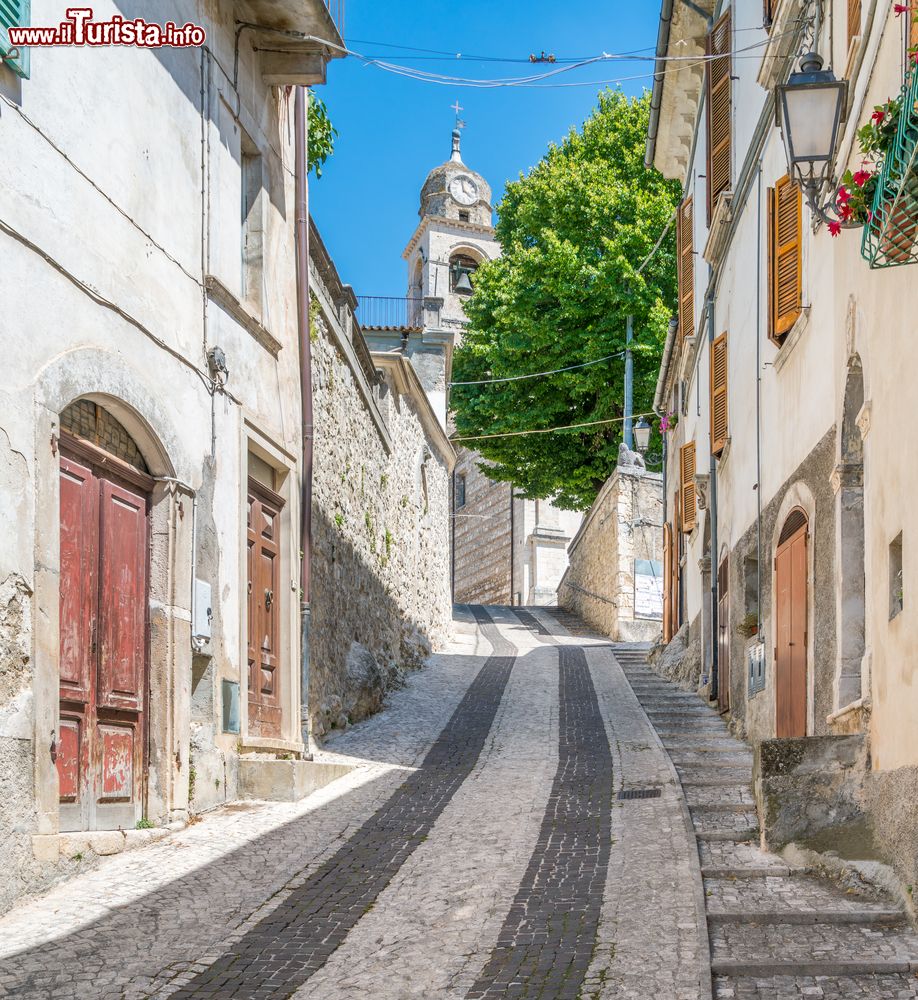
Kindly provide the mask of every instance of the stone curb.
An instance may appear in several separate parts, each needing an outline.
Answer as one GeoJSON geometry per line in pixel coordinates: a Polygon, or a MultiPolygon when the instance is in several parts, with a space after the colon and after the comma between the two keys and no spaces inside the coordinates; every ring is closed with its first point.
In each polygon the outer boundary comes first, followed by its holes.
{"type": "Polygon", "coordinates": [[[857,975],[883,975],[907,973],[918,969],[918,962],[889,960],[813,961],[809,962],[789,961],[750,962],[739,960],[712,960],[712,974],[734,977],[761,977],[774,976],[807,977],[824,976],[837,977],[857,975]]]}
{"type": "Polygon", "coordinates": [[[773,910],[771,911],[735,911],[713,912],[708,914],[708,922],[724,924],[791,924],[796,925],[819,924],[865,924],[889,925],[905,923],[904,913],[899,910],[877,910],[861,911],[851,910],[829,911],[807,911],[773,910]]]}

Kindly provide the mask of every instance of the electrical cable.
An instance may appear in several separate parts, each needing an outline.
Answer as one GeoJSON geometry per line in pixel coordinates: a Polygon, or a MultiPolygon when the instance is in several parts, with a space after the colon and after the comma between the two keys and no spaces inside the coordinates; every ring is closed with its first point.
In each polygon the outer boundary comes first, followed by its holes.
{"type": "Polygon", "coordinates": [[[570,371],[601,363],[610,360],[623,357],[626,352],[622,351],[615,354],[591,361],[553,370],[522,375],[470,381],[454,381],[449,383],[451,387],[458,386],[483,385],[497,383],[503,383],[547,376],[570,371]]]}
{"type": "MultiPolygon", "coordinates": [[[[467,436],[456,436],[449,439],[454,442],[459,442],[538,434],[552,433],[557,431],[578,429],[582,428],[623,422],[627,417],[619,417],[568,425],[562,425],[550,428],[467,436]]],[[[631,418],[652,417],[652,413],[631,414],[631,418]]]]}

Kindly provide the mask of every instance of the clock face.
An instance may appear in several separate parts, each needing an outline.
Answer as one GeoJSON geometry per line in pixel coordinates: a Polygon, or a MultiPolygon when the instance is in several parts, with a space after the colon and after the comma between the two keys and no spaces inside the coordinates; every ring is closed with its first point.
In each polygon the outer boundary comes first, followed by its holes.
{"type": "Polygon", "coordinates": [[[478,194],[477,186],[472,178],[466,175],[459,175],[450,182],[449,190],[453,198],[462,205],[472,205],[477,200],[478,194]]]}

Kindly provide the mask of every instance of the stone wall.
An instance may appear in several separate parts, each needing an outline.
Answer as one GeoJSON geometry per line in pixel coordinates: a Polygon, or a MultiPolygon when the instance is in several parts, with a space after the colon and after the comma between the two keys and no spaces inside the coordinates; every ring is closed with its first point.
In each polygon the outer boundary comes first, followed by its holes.
{"type": "Polygon", "coordinates": [[[416,668],[446,639],[451,619],[449,568],[449,485],[453,454],[410,363],[400,355],[371,355],[341,298],[345,295],[326,261],[324,278],[319,267],[313,270],[314,304],[312,326],[315,408],[315,451],[313,525],[313,579],[309,705],[313,734],[318,738],[379,710],[388,691],[399,685],[405,672],[416,668]]]}
{"type": "Polygon", "coordinates": [[[511,490],[508,484],[496,482],[479,470],[478,465],[482,460],[478,453],[461,448],[454,472],[454,490],[460,477],[465,479],[465,504],[455,508],[452,543],[453,549],[455,599],[457,603],[482,604],[511,604],[512,529],[511,520],[511,490]]]}
{"type": "Polygon", "coordinates": [[[634,600],[634,560],[640,559],[654,560],[662,564],[662,477],[634,465],[620,465],[604,485],[568,550],[569,567],[558,589],[560,604],[617,641],[652,641],[660,634],[660,620],[636,619],[634,600]]]}

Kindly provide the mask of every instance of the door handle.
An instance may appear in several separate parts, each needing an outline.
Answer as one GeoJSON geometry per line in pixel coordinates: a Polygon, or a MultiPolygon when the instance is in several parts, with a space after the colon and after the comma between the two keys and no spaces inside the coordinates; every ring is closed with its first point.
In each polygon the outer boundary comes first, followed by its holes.
{"type": "Polygon", "coordinates": [[[264,594],[265,600],[265,609],[270,610],[274,600],[273,590],[266,589],[264,594]]]}

